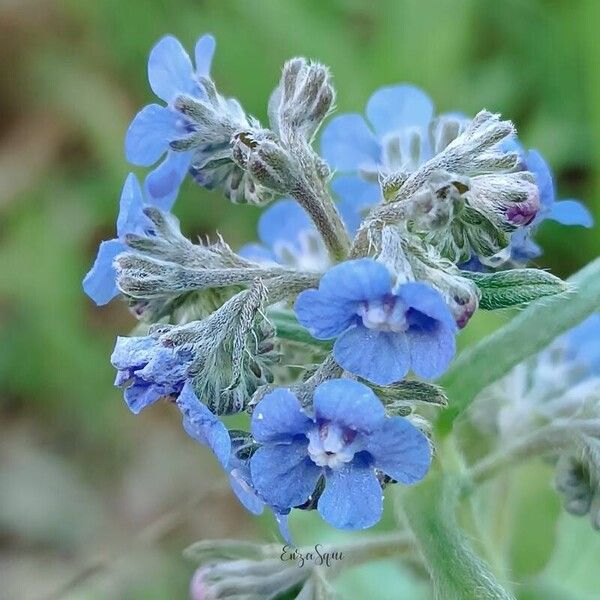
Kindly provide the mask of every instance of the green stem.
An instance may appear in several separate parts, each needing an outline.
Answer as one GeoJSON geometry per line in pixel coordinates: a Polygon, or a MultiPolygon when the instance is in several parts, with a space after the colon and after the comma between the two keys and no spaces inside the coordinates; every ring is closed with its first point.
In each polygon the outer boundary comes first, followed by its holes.
{"type": "Polygon", "coordinates": [[[576,325],[600,307],[600,259],[596,259],[568,280],[574,291],[538,301],[530,305],[501,329],[461,353],[440,382],[447,392],[450,407],[440,415],[437,425],[438,434],[444,437],[451,429],[454,421],[471,403],[478,393],[510,371],[514,366],[548,346],[553,339],[576,325]]]}
{"type": "Polygon", "coordinates": [[[473,553],[464,535],[457,526],[455,513],[460,487],[460,477],[456,474],[446,474],[432,471],[423,483],[402,490],[400,498],[407,522],[413,533],[430,572],[436,600],[514,600],[513,596],[498,583],[487,564],[473,553]]]}

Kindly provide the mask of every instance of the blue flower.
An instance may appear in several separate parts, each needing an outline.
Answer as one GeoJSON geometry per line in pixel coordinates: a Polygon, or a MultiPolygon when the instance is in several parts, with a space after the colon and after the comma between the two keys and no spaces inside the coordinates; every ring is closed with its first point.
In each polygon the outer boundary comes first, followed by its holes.
{"type": "Polygon", "coordinates": [[[164,159],[145,179],[145,190],[153,204],[165,210],[169,210],[175,201],[179,188],[189,169],[193,155],[192,151],[178,152],[171,150],[170,143],[186,136],[192,129],[190,124],[183,115],[175,110],[173,104],[176,98],[182,94],[202,99],[205,95],[198,78],[208,76],[215,47],[215,39],[208,34],[198,38],[195,48],[195,70],[187,53],[178,40],[172,36],[163,37],[151,50],[148,63],[148,76],[150,85],[153,91],[167,105],[152,104],[145,106],[134,118],[128,129],[125,140],[125,152],[128,161],[136,165],[148,167],[153,165],[166,154],[164,159]]]}
{"type": "Polygon", "coordinates": [[[519,152],[523,169],[530,171],[534,174],[540,195],[540,208],[535,218],[528,227],[518,229],[511,237],[511,256],[518,261],[526,261],[540,256],[542,252],[540,248],[531,238],[535,230],[543,221],[550,219],[564,225],[578,225],[589,228],[593,226],[593,218],[587,209],[580,201],[572,199],[562,200],[556,200],[556,191],[552,172],[548,164],[537,150],[524,151],[521,145],[515,140],[510,140],[508,149],[519,152]]]}
{"type": "Polygon", "coordinates": [[[151,336],[140,337],[118,337],[111,359],[111,363],[118,371],[114,385],[124,388],[124,398],[130,410],[135,414],[163,397],[177,396],[183,388],[187,378],[192,356],[188,353],[168,348],[160,344],[157,339],[151,336]]]}
{"type": "Polygon", "coordinates": [[[333,169],[345,175],[335,180],[332,185],[334,192],[340,197],[344,212],[355,213],[354,219],[348,219],[351,231],[355,232],[366,211],[380,200],[380,192],[377,180],[378,172],[413,171],[433,155],[429,137],[429,125],[434,116],[434,106],[430,98],[419,88],[406,84],[382,87],[372,95],[366,105],[366,119],[355,113],[335,116],[324,129],[321,139],[321,154],[333,169]]]}
{"type": "Polygon", "coordinates": [[[187,434],[196,441],[210,448],[222,466],[226,469],[230,459],[232,445],[228,430],[222,422],[197,397],[194,391],[192,382],[188,379],[181,390],[177,399],[177,404],[182,414],[183,427],[187,434]]]}
{"type": "Polygon", "coordinates": [[[252,417],[252,434],[261,445],[250,460],[252,480],[259,493],[272,505],[289,508],[301,505],[310,499],[320,479],[324,477],[325,487],[316,505],[320,515],[333,526],[344,529],[362,529],[372,526],[380,519],[383,506],[382,490],[376,471],[382,472],[400,483],[412,484],[422,479],[429,469],[431,457],[430,446],[425,436],[403,417],[387,418],[382,403],[367,386],[351,380],[339,379],[324,382],[316,388],[313,402],[314,414],[308,414],[293,393],[287,389],[278,389],[267,395],[256,407],[252,417]]]}
{"type": "MultiPolygon", "coordinates": [[[[194,391],[192,383],[188,380],[184,385],[177,399],[177,404],[182,414],[182,422],[184,430],[194,440],[212,450],[221,465],[227,473],[232,490],[244,508],[256,516],[262,514],[266,503],[255,490],[251,478],[249,460],[242,459],[238,455],[244,443],[240,438],[233,439],[225,426],[219,419],[205,404],[200,401],[194,391]]],[[[289,510],[282,512],[272,510],[276,519],[282,536],[287,542],[291,538],[287,526],[287,514],[289,510]]]]}
{"type": "Polygon", "coordinates": [[[327,269],[330,265],[329,257],[323,241],[308,215],[298,203],[290,199],[284,199],[274,203],[262,213],[258,225],[258,233],[261,244],[247,244],[240,249],[239,254],[247,259],[260,263],[277,263],[304,271],[321,272],[327,269]]]}
{"type": "Polygon", "coordinates": [[[446,370],[455,353],[455,337],[457,326],[441,294],[426,284],[413,282],[393,287],[392,276],[386,267],[372,259],[366,258],[343,262],[329,270],[322,278],[318,289],[306,290],[298,296],[295,306],[297,318],[316,339],[336,339],[333,350],[336,361],[345,369],[380,385],[387,385],[400,380],[412,369],[416,375],[426,378],[436,378],[446,370]]]}
{"type": "Polygon", "coordinates": [[[116,272],[113,266],[113,261],[117,255],[127,250],[126,246],[123,241],[125,234],[136,234],[153,235],[153,224],[146,216],[143,211],[145,204],[141,188],[137,179],[131,172],[126,179],[121,193],[119,214],[117,220],[117,238],[101,242],[94,264],[83,280],[83,288],[86,294],[98,305],[104,305],[119,294],[116,282],[116,272]]]}

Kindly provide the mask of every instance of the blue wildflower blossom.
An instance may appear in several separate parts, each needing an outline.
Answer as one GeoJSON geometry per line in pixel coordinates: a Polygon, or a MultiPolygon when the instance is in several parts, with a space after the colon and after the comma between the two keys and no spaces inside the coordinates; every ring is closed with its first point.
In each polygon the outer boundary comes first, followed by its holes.
{"type": "Polygon", "coordinates": [[[534,231],[543,221],[550,219],[564,225],[578,225],[589,228],[593,225],[593,218],[587,209],[580,201],[572,199],[562,200],[556,200],[556,191],[552,172],[549,166],[540,153],[536,150],[524,151],[517,141],[512,141],[513,148],[520,153],[523,168],[533,173],[540,193],[540,208],[535,218],[529,226],[518,230],[511,237],[511,254],[514,259],[520,261],[526,261],[540,256],[542,252],[540,248],[531,238],[534,231]]]}
{"type": "Polygon", "coordinates": [[[392,276],[386,267],[372,259],[366,258],[343,262],[329,270],[322,278],[318,289],[306,290],[298,296],[295,306],[297,318],[316,339],[336,339],[333,350],[336,361],[345,369],[380,385],[387,385],[400,380],[412,369],[416,375],[426,378],[436,378],[446,370],[455,353],[455,337],[457,326],[441,294],[427,284],[414,282],[393,286],[392,276]]]}
{"type": "Polygon", "coordinates": [[[284,199],[274,203],[262,213],[258,225],[258,233],[261,244],[247,244],[240,249],[239,254],[247,259],[261,263],[276,263],[295,268],[302,271],[321,272],[327,269],[330,264],[328,253],[323,241],[308,215],[298,203],[290,199],[284,199]]]}
{"type": "MultiPolygon", "coordinates": [[[[182,422],[184,430],[194,440],[212,450],[221,465],[228,474],[231,489],[245,509],[255,515],[259,515],[263,513],[266,503],[259,495],[253,486],[250,473],[249,459],[241,459],[238,455],[244,442],[239,439],[233,439],[225,426],[215,414],[211,412],[207,406],[199,400],[194,391],[192,383],[188,380],[184,385],[177,399],[177,404],[182,414],[182,422]]],[[[287,541],[291,540],[287,525],[287,521],[289,510],[282,512],[273,510],[281,535],[287,541]]]]}
{"type": "Polygon", "coordinates": [[[188,353],[163,346],[157,339],[151,336],[141,337],[118,337],[111,359],[111,363],[118,371],[114,385],[124,388],[124,398],[130,410],[135,414],[163,397],[176,396],[181,392],[187,379],[188,369],[193,357],[188,353]]]}
{"type": "Polygon", "coordinates": [[[119,294],[116,282],[116,272],[113,266],[113,261],[117,255],[127,250],[123,240],[126,234],[153,235],[153,224],[142,211],[146,205],[138,180],[131,172],[126,179],[121,193],[119,214],[117,220],[117,238],[101,242],[94,264],[83,280],[83,290],[98,306],[106,304],[119,294]]]}
{"type": "Polygon", "coordinates": [[[177,404],[182,414],[182,420],[183,428],[189,436],[201,444],[210,448],[222,466],[226,469],[230,458],[232,445],[228,430],[222,422],[209,409],[206,405],[199,401],[193,389],[192,381],[187,380],[177,398],[177,404]]]}
{"type": "Polygon", "coordinates": [[[148,63],[148,79],[153,92],[167,105],[152,104],[145,106],[134,118],[128,129],[125,140],[125,152],[128,161],[135,165],[148,167],[153,165],[166,154],[164,159],[145,179],[145,189],[152,203],[165,210],[170,210],[175,200],[180,186],[191,165],[193,152],[176,152],[171,149],[170,143],[184,137],[193,129],[182,113],[175,110],[174,101],[181,94],[201,99],[206,95],[199,83],[199,77],[208,77],[215,48],[215,39],[208,34],[198,38],[195,48],[195,69],[186,51],[174,36],[165,36],[151,50],[148,63]]]}
{"type": "Polygon", "coordinates": [[[324,382],[316,388],[313,402],[314,414],[307,413],[289,389],[277,389],[269,394],[257,405],[252,417],[252,434],[261,445],[250,460],[252,479],[257,490],[274,506],[289,507],[301,505],[310,499],[320,479],[324,478],[325,486],[317,504],[318,513],[332,526],[344,529],[362,529],[374,525],[381,517],[383,506],[382,490],[376,471],[382,472],[400,483],[413,484],[422,479],[429,469],[431,458],[430,446],[425,436],[407,420],[401,417],[386,417],[383,405],[369,387],[355,381],[340,379],[324,382]]]}
{"type": "Polygon", "coordinates": [[[334,117],[324,129],[321,139],[321,154],[331,167],[341,174],[332,182],[332,188],[348,213],[355,212],[350,228],[352,232],[356,230],[366,211],[381,199],[377,176],[379,172],[413,171],[432,156],[433,152],[429,138],[429,125],[434,116],[434,104],[426,93],[417,87],[406,84],[381,87],[369,99],[366,106],[366,118],[356,113],[344,114],[334,117]]]}

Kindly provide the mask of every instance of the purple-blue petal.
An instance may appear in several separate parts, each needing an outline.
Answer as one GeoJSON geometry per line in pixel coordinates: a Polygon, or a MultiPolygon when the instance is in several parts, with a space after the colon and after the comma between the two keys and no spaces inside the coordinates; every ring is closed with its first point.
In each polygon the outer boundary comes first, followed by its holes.
{"type": "Polygon", "coordinates": [[[169,150],[164,160],[152,171],[147,176],[145,180],[145,185],[148,202],[153,205],[158,207],[163,210],[168,211],[171,209],[176,199],[180,187],[189,169],[192,158],[192,152],[177,152],[169,150]]]}
{"type": "Polygon", "coordinates": [[[380,298],[391,292],[392,280],[391,274],[384,265],[370,258],[363,258],[343,262],[330,269],[322,278],[318,289],[331,298],[339,298],[339,300],[357,302],[380,298]]]}
{"type": "Polygon", "coordinates": [[[379,385],[388,385],[400,380],[407,374],[410,364],[408,343],[405,335],[401,333],[385,332],[369,329],[360,324],[349,329],[340,335],[334,344],[333,353],[336,360],[340,366],[349,371],[379,385]]]}
{"type": "Polygon", "coordinates": [[[129,233],[142,233],[149,222],[143,212],[144,206],[144,200],[141,188],[137,178],[132,172],[126,178],[121,195],[119,213],[116,226],[117,230],[117,237],[121,238],[129,233]]]}
{"type": "Polygon", "coordinates": [[[137,113],[128,128],[125,139],[125,154],[128,161],[133,164],[147,167],[152,165],[168,150],[170,141],[181,136],[178,126],[178,115],[170,109],[156,104],[149,104],[137,113]]]}
{"type": "Polygon", "coordinates": [[[528,171],[534,174],[540,195],[540,201],[541,207],[540,211],[543,218],[547,216],[546,213],[551,207],[555,199],[555,193],[552,172],[548,164],[542,156],[537,150],[529,150],[525,156],[525,165],[528,171]]]}
{"type": "Polygon", "coordinates": [[[285,442],[300,434],[304,434],[312,426],[312,421],[306,414],[297,398],[288,388],[278,388],[265,396],[257,405],[252,416],[252,434],[257,441],[262,443],[285,442]]]}
{"type": "Polygon", "coordinates": [[[286,509],[303,504],[314,491],[322,470],[309,457],[307,451],[308,440],[304,438],[303,440],[294,440],[287,444],[270,445],[262,446],[255,452],[250,460],[251,477],[255,488],[268,505],[272,506],[280,512],[286,509]]]}
{"type": "Polygon", "coordinates": [[[188,435],[198,442],[209,447],[213,452],[223,467],[227,467],[231,451],[231,440],[227,429],[223,423],[199,400],[194,392],[192,382],[187,380],[177,400],[177,404],[183,416],[183,426],[188,435]]]}
{"type": "Polygon", "coordinates": [[[82,285],[85,293],[99,306],[106,304],[120,293],[116,284],[116,272],[113,266],[113,262],[116,256],[126,250],[125,244],[116,239],[101,242],[96,258],[92,267],[83,280],[82,285]]]}
{"type": "Polygon", "coordinates": [[[385,418],[385,411],[381,402],[370,388],[359,382],[348,379],[335,379],[326,381],[318,386],[314,393],[313,403],[316,421],[322,420],[334,422],[342,426],[365,434],[369,434],[382,426],[385,418]]]}
{"type": "Polygon", "coordinates": [[[579,201],[571,199],[556,201],[552,205],[548,218],[564,225],[579,225],[587,228],[591,228],[594,222],[593,218],[586,206],[579,201]]]}
{"type": "Polygon", "coordinates": [[[330,166],[342,172],[354,172],[362,166],[373,167],[381,162],[381,146],[362,116],[358,114],[345,114],[333,118],[324,129],[321,139],[321,154],[330,166]]]}
{"type": "Polygon", "coordinates": [[[372,466],[355,457],[355,460],[335,470],[326,470],[326,484],[325,489],[319,499],[317,508],[319,513],[325,521],[336,528],[350,530],[364,529],[373,526],[380,520],[383,509],[382,490],[372,466]]]}
{"type": "Polygon", "coordinates": [[[277,261],[272,251],[262,245],[255,243],[250,243],[242,246],[238,251],[238,255],[250,261],[262,264],[277,264],[277,261]]]}
{"type": "Polygon", "coordinates": [[[434,107],[430,98],[421,89],[411,85],[403,84],[380,88],[372,95],[367,104],[366,110],[367,118],[373,126],[377,135],[381,136],[392,131],[410,127],[426,128],[433,117],[434,107]]]}
{"type": "Polygon", "coordinates": [[[295,301],[294,310],[299,322],[317,339],[330,339],[338,335],[349,327],[354,321],[356,317],[356,303],[342,300],[314,289],[310,289],[300,293],[295,301]]]}
{"type": "Polygon", "coordinates": [[[138,414],[145,408],[153,404],[160,399],[164,395],[161,390],[151,384],[142,382],[140,383],[135,383],[125,389],[124,394],[125,401],[128,407],[133,414],[138,414]]]}
{"type": "Polygon", "coordinates": [[[252,487],[249,482],[249,474],[247,479],[241,476],[238,469],[234,469],[229,472],[229,480],[232,490],[242,505],[250,512],[255,515],[260,515],[264,510],[264,503],[258,496],[252,487]]]}
{"type": "Polygon", "coordinates": [[[386,419],[381,429],[369,437],[366,449],[373,457],[375,466],[397,481],[404,484],[412,484],[422,479],[428,471],[431,461],[431,448],[426,436],[406,419],[399,417],[394,417],[386,419]]]}
{"type": "Polygon", "coordinates": [[[311,221],[304,209],[295,201],[290,199],[283,199],[274,203],[263,212],[258,223],[258,229],[259,239],[267,246],[272,248],[279,242],[284,242],[298,246],[297,238],[301,231],[306,230],[315,229],[311,221]]]}
{"type": "Polygon", "coordinates": [[[195,46],[195,58],[196,76],[209,76],[211,67],[212,60],[214,55],[216,43],[215,38],[209,34],[205,34],[198,39],[195,46]]]}
{"type": "Polygon", "coordinates": [[[148,62],[148,79],[153,92],[166,103],[170,103],[178,94],[191,94],[198,89],[194,79],[194,70],[188,54],[180,43],[175,37],[169,35],[162,38],[151,50],[148,62]]]}
{"type": "Polygon", "coordinates": [[[449,308],[440,292],[436,290],[428,284],[416,282],[411,282],[400,285],[395,292],[405,305],[407,310],[414,309],[444,324],[450,329],[457,329],[456,323],[449,308]]]}
{"type": "Polygon", "coordinates": [[[333,191],[338,197],[338,208],[348,231],[351,235],[355,234],[369,209],[380,201],[380,190],[378,185],[367,181],[357,176],[340,176],[333,180],[331,186],[333,191]]]}
{"type": "Polygon", "coordinates": [[[123,336],[118,336],[110,360],[111,364],[118,370],[122,370],[142,368],[151,358],[156,349],[157,341],[149,336],[137,336],[133,337],[123,336]]]}
{"type": "Polygon", "coordinates": [[[452,360],[456,351],[455,330],[440,322],[435,322],[431,319],[423,323],[422,321],[412,322],[406,333],[410,351],[410,362],[412,371],[421,378],[434,379],[440,376],[446,371],[452,360]]]}

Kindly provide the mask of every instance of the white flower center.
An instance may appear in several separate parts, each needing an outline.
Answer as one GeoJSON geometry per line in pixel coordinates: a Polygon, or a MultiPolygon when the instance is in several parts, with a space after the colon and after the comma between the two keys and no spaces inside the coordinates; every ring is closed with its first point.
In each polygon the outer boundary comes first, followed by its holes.
{"type": "Polygon", "coordinates": [[[316,465],[336,469],[351,461],[355,453],[350,444],[354,438],[354,432],[349,432],[334,423],[322,423],[309,431],[306,435],[309,441],[308,452],[310,457],[316,465]]]}
{"type": "Polygon", "coordinates": [[[408,327],[404,309],[394,298],[388,298],[390,299],[365,301],[359,305],[358,314],[362,319],[363,325],[369,329],[381,331],[394,332],[398,333],[406,331],[408,327]]]}

